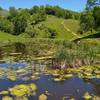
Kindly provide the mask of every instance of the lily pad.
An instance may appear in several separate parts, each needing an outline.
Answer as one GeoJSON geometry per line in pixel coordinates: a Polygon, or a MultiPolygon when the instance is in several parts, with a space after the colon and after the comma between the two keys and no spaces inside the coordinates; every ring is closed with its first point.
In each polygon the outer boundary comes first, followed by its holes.
{"type": "Polygon", "coordinates": [[[8,96],[5,96],[1,99],[4,100],[14,100],[12,98],[8,96]]]}
{"type": "Polygon", "coordinates": [[[17,85],[14,87],[10,89],[9,90],[12,95],[19,96],[29,95],[31,92],[36,90],[37,88],[37,87],[33,82],[32,84],[26,85],[25,84],[17,85]]]}
{"type": "Polygon", "coordinates": [[[1,91],[0,94],[1,95],[9,94],[9,92],[7,91],[1,91]]]}
{"type": "Polygon", "coordinates": [[[74,77],[73,76],[73,74],[67,74],[63,77],[68,78],[74,77]]]}
{"type": "Polygon", "coordinates": [[[93,97],[87,92],[86,92],[83,97],[85,100],[89,100],[93,97]]]}
{"type": "Polygon", "coordinates": [[[47,100],[47,96],[44,94],[42,94],[39,96],[39,100],[47,100]]]}

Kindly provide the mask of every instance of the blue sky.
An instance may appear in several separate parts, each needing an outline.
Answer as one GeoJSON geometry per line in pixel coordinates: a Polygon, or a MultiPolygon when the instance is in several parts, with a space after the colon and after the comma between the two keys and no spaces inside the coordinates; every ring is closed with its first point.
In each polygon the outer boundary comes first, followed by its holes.
{"type": "Polygon", "coordinates": [[[16,7],[17,8],[30,8],[35,5],[47,5],[45,4],[54,5],[58,5],[63,8],[72,10],[77,11],[83,11],[85,7],[86,1],[88,0],[0,0],[0,6],[6,9],[7,9],[12,6],[16,7]]]}

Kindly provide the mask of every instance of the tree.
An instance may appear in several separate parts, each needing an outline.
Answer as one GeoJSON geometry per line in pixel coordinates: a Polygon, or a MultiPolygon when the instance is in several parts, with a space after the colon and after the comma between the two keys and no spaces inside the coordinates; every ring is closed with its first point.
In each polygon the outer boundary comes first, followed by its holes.
{"type": "Polygon", "coordinates": [[[33,25],[38,24],[40,22],[44,21],[46,19],[46,15],[42,13],[35,13],[37,14],[33,14],[30,19],[30,23],[33,25]]]}
{"type": "Polygon", "coordinates": [[[16,7],[10,7],[9,10],[10,16],[9,14],[8,18],[10,21],[14,20],[14,17],[16,17],[18,13],[16,9],[14,8],[16,7]]]}
{"type": "Polygon", "coordinates": [[[95,22],[95,29],[100,30],[100,6],[96,6],[93,10],[93,14],[95,22]]]}
{"type": "Polygon", "coordinates": [[[92,14],[92,12],[86,12],[82,14],[80,19],[80,23],[82,31],[84,32],[91,31],[92,32],[93,27],[94,29],[94,18],[92,14]]]}
{"type": "Polygon", "coordinates": [[[1,8],[0,6],[0,11],[3,10],[2,6],[1,8]]]}
{"type": "Polygon", "coordinates": [[[14,27],[14,35],[18,35],[25,31],[25,30],[27,26],[27,18],[23,13],[19,13],[14,19],[13,21],[14,27]]]}
{"type": "Polygon", "coordinates": [[[96,6],[100,5],[100,0],[87,0],[86,9],[88,10],[96,6]]]}
{"type": "Polygon", "coordinates": [[[72,20],[73,16],[73,15],[70,11],[66,11],[65,17],[66,19],[70,19],[71,18],[72,20]]]}
{"type": "Polygon", "coordinates": [[[0,18],[0,30],[5,32],[12,33],[13,33],[13,29],[14,29],[13,23],[8,20],[5,18],[0,18]]]}
{"type": "Polygon", "coordinates": [[[30,14],[33,15],[34,13],[38,13],[39,11],[39,7],[37,6],[35,6],[30,9],[30,14]]]}
{"type": "Polygon", "coordinates": [[[50,38],[55,38],[57,34],[56,30],[49,28],[48,29],[48,33],[50,38]]]}
{"type": "Polygon", "coordinates": [[[34,29],[32,25],[28,25],[25,31],[29,36],[33,38],[33,36],[34,38],[37,33],[36,29],[34,29]]]}

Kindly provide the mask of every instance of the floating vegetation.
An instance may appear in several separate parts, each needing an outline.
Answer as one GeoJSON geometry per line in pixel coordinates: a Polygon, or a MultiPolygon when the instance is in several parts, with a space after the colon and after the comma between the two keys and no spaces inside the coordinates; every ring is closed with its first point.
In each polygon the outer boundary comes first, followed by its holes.
{"type": "Polygon", "coordinates": [[[14,99],[9,96],[5,96],[1,99],[4,100],[12,100],[14,99]]]}
{"type": "Polygon", "coordinates": [[[47,100],[48,97],[44,94],[42,94],[39,96],[39,100],[47,100]]]}
{"type": "Polygon", "coordinates": [[[100,97],[96,96],[95,97],[94,95],[93,100],[100,100],[100,97]]]}
{"type": "Polygon", "coordinates": [[[76,100],[74,99],[76,98],[72,97],[67,96],[69,97],[65,96],[61,98],[63,99],[61,100],[76,100]]]}
{"type": "Polygon", "coordinates": [[[25,81],[31,80],[30,79],[30,77],[26,76],[21,79],[25,81]]]}
{"type": "Polygon", "coordinates": [[[53,76],[53,80],[56,82],[64,81],[65,80],[69,78],[76,77],[82,78],[82,79],[86,80],[90,80],[94,78],[100,78],[100,71],[99,70],[100,66],[99,65],[97,66],[85,66],[74,68],[69,68],[62,70],[57,69],[55,70],[51,69],[53,70],[46,71],[46,75],[52,75],[53,76]]]}
{"type": "Polygon", "coordinates": [[[9,91],[2,91],[1,93],[0,91],[0,95],[4,95],[9,94],[9,91]]]}
{"type": "Polygon", "coordinates": [[[93,97],[87,92],[86,92],[83,97],[85,100],[89,100],[93,97]]]}
{"type": "Polygon", "coordinates": [[[22,73],[26,72],[25,67],[24,69],[20,69],[15,72],[17,73],[22,73]]]}
{"type": "Polygon", "coordinates": [[[55,83],[56,82],[60,82],[66,80],[62,78],[54,78],[55,83]]]}
{"type": "Polygon", "coordinates": [[[37,76],[34,75],[30,77],[32,78],[30,79],[35,80],[37,80],[41,77],[37,76]]]}
{"type": "Polygon", "coordinates": [[[64,75],[64,78],[67,78],[65,79],[73,77],[73,74],[68,74],[64,75]]]}
{"type": "Polygon", "coordinates": [[[25,96],[20,96],[22,97],[17,96],[17,98],[16,96],[14,100],[30,100],[25,96]]]}
{"type": "Polygon", "coordinates": [[[48,90],[46,90],[45,93],[47,95],[52,95],[51,92],[50,94],[48,90]]]}
{"type": "MultiPolygon", "coordinates": [[[[31,96],[35,96],[36,94],[37,86],[33,83],[29,84],[23,84],[17,85],[12,88],[11,88],[6,91],[2,91],[1,90],[0,95],[9,95],[9,94],[16,97],[15,98],[14,100],[27,100],[29,99],[26,97],[31,96]],[[23,98],[24,99],[22,99],[22,98],[23,98]]],[[[13,100],[13,99],[8,96],[6,96],[1,99],[5,100],[13,100]]]]}
{"type": "Polygon", "coordinates": [[[37,86],[33,83],[28,85],[23,84],[14,86],[14,87],[9,89],[9,90],[12,95],[18,96],[22,96],[29,95],[37,89],[37,86]]]}
{"type": "Polygon", "coordinates": [[[0,77],[6,76],[5,75],[5,73],[4,69],[0,68],[0,77]]]}
{"type": "Polygon", "coordinates": [[[8,70],[7,74],[7,78],[13,81],[15,81],[17,77],[16,72],[13,70],[8,70]]]}

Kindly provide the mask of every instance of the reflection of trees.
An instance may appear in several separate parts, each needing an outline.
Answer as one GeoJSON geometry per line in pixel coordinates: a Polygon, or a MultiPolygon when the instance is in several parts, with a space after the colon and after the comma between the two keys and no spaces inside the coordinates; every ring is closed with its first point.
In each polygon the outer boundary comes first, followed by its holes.
{"type": "Polygon", "coordinates": [[[100,84],[96,85],[94,85],[95,93],[96,91],[97,95],[100,95],[100,84]]]}
{"type": "Polygon", "coordinates": [[[3,52],[1,48],[0,49],[0,59],[4,58],[3,57],[3,52]]]}
{"type": "Polygon", "coordinates": [[[94,90],[98,96],[99,94],[100,96],[100,80],[98,79],[97,81],[93,81],[92,84],[94,86],[94,90]]]}

